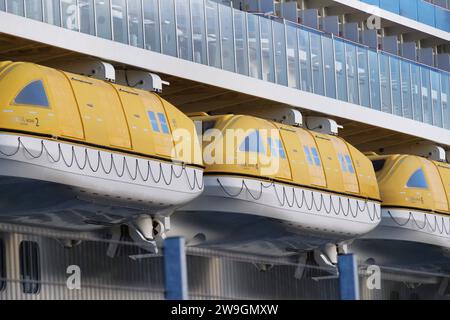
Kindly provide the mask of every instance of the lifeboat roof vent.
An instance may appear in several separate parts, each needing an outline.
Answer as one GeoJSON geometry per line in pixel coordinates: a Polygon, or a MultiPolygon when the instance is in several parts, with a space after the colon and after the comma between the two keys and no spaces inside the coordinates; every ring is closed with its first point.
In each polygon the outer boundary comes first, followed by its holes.
{"type": "Polygon", "coordinates": [[[162,80],[159,75],[145,71],[137,70],[117,70],[117,83],[130,87],[158,93],[161,93],[163,89],[163,85],[170,85],[170,83],[162,80]]]}
{"type": "Polygon", "coordinates": [[[114,66],[109,63],[100,60],[90,59],[79,59],[81,60],[69,61],[64,61],[58,62],[51,64],[51,66],[62,70],[74,73],[85,76],[107,81],[114,83],[116,80],[116,74],[114,66]]]}
{"type": "Polygon", "coordinates": [[[328,118],[312,116],[307,118],[307,128],[310,130],[326,134],[335,135],[337,135],[339,129],[343,128],[342,126],[338,125],[336,121],[328,118]]]}

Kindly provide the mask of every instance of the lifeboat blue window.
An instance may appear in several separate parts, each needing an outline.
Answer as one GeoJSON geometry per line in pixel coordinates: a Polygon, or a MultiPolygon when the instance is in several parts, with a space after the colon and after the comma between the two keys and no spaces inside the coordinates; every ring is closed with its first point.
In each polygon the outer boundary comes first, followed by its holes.
{"type": "Polygon", "coordinates": [[[279,154],[282,159],[286,159],[286,155],[282,144],[281,142],[282,141],[278,139],[276,140],[277,142],[279,154]]]}
{"type": "Polygon", "coordinates": [[[349,155],[345,155],[346,163],[347,161],[348,171],[353,174],[354,172],[355,174],[355,172],[352,161],[349,155]]]}
{"type": "Polygon", "coordinates": [[[148,115],[151,123],[152,129],[152,130],[156,132],[160,132],[158,123],[154,112],[150,111],[148,111],[148,115]]]}
{"type": "Polygon", "coordinates": [[[314,163],[315,161],[316,166],[321,166],[321,163],[319,155],[316,148],[314,147],[311,148],[311,149],[314,159],[314,163]]]}
{"type": "Polygon", "coordinates": [[[306,155],[307,160],[309,164],[309,165],[313,165],[313,161],[312,158],[309,148],[310,147],[304,146],[304,151],[306,155]]]}
{"type": "Polygon", "coordinates": [[[159,118],[162,130],[162,131],[164,134],[168,134],[169,133],[169,129],[165,115],[162,113],[158,113],[158,118],[159,118]]]}
{"type": "Polygon", "coordinates": [[[268,137],[268,145],[271,152],[271,156],[274,157],[276,157],[278,154],[274,144],[272,140],[272,138],[268,137]]]}
{"type": "Polygon", "coordinates": [[[240,151],[249,152],[253,152],[266,153],[259,131],[254,131],[246,137],[240,146],[240,151]]]}
{"type": "Polygon", "coordinates": [[[16,97],[14,101],[15,104],[25,105],[29,105],[45,107],[49,107],[49,103],[43,84],[41,80],[37,80],[32,82],[25,87],[16,97]]]}
{"type": "Polygon", "coordinates": [[[418,188],[427,189],[428,187],[424,173],[422,169],[419,169],[413,173],[409,179],[407,183],[407,187],[412,188],[418,188]]]}
{"type": "Polygon", "coordinates": [[[347,167],[345,163],[343,155],[340,153],[339,152],[338,156],[342,171],[345,172],[347,172],[347,167]]]}

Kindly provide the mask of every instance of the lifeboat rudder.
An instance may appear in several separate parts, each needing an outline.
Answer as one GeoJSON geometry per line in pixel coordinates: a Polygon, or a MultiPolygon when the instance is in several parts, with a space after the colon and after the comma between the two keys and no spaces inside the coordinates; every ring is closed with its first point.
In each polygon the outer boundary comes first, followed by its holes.
{"type": "Polygon", "coordinates": [[[203,131],[203,149],[205,169],[205,191],[200,197],[178,210],[189,214],[175,213],[173,226],[181,233],[185,232],[197,240],[202,233],[203,244],[250,251],[266,254],[273,253],[285,255],[297,250],[307,250],[331,243],[337,244],[369,232],[377,226],[380,220],[380,198],[374,170],[369,159],[356,149],[337,136],[317,132],[252,116],[231,114],[212,116],[198,114],[192,118],[203,131]]]}
{"type": "Polygon", "coordinates": [[[364,237],[368,239],[379,239],[428,244],[446,248],[450,248],[450,164],[441,161],[437,161],[414,155],[392,154],[394,155],[372,155],[370,158],[376,171],[382,199],[382,221],[379,227],[364,237]]]}
{"type": "MultiPolygon", "coordinates": [[[[0,219],[10,222],[53,227],[81,231],[91,231],[122,224],[148,226],[148,223],[142,223],[142,217],[149,217],[158,235],[164,234],[161,225],[176,207],[185,204],[200,195],[203,190],[203,170],[200,147],[193,122],[175,107],[154,93],[29,63],[0,62],[0,113],[0,174],[2,197],[9,200],[0,202],[0,219]]],[[[155,234],[155,231],[141,230],[144,235],[155,234]]]]}

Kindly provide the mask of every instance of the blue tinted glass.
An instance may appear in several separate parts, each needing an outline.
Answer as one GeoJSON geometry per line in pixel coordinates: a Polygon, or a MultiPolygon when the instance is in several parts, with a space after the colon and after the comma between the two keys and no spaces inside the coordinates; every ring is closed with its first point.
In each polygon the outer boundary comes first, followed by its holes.
{"type": "Polygon", "coordinates": [[[265,153],[265,149],[260,136],[259,131],[255,131],[253,132],[247,136],[240,146],[240,151],[250,152],[254,152],[265,153]]]}
{"type": "MultiPolygon", "coordinates": [[[[346,66],[345,53],[345,46],[344,42],[334,39],[335,53],[335,69],[337,85],[337,95],[338,99],[345,101],[348,99],[347,94],[346,66]]],[[[377,65],[377,71],[378,69],[378,63],[377,65]]],[[[378,70],[377,73],[378,75],[378,70]]]]}
{"type": "Polygon", "coordinates": [[[311,148],[311,149],[314,159],[315,164],[318,166],[322,165],[321,164],[320,158],[316,148],[314,147],[311,148]]]}
{"type": "Polygon", "coordinates": [[[402,101],[401,94],[400,71],[400,60],[396,58],[390,56],[391,78],[392,101],[393,113],[397,115],[402,116],[402,101]]]}
{"type": "Polygon", "coordinates": [[[310,33],[311,49],[311,56],[313,85],[314,93],[324,95],[324,87],[323,68],[322,49],[321,42],[321,38],[319,34],[314,33],[310,33]]]}
{"type": "Polygon", "coordinates": [[[247,23],[249,59],[249,76],[260,79],[262,78],[261,51],[260,35],[260,31],[259,20],[257,16],[251,14],[247,15],[248,20],[247,23]]]}
{"type": "Polygon", "coordinates": [[[313,91],[312,82],[311,59],[310,43],[309,34],[306,30],[298,29],[298,39],[299,61],[301,76],[301,89],[305,91],[311,92],[313,91]]]}
{"type": "Polygon", "coordinates": [[[436,27],[445,31],[450,32],[450,10],[447,10],[436,7],[436,27]]]}
{"type": "Polygon", "coordinates": [[[382,103],[381,110],[388,113],[392,113],[391,96],[391,89],[389,61],[389,57],[387,55],[379,54],[380,72],[381,94],[382,99],[381,101],[382,103]]]}
{"type": "Polygon", "coordinates": [[[420,68],[419,66],[415,64],[411,64],[411,70],[412,90],[413,106],[414,120],[421,121],[423,121],[422,100],[421,87],[421,81],[420,68]]]}
{"type": "Polygon", "coordinates": [[[403,111],[403,115],[404,117],[412,119],[413,118],[412,99],[412,89],[411,91],[412,86],[410,72],[410,63],[406,61],[402,61],[401,64],[401,85],[402,91],[403,111]]]}
{"type": "Polygon", "coordinates": [[[347,168],[344,161],[343,155],[340,153],[339,152],[338,156],[342,171],[345,172],[347,172],[347,168]]]}
{"type": "Polygon", "coordinates": [[[418,21],[432,26],[435,26],[435,7],[433,4],[423,1],[418,1],[418,21]]]}
{"type": "Polygon", "coordinates": [[[150,120],[153,131],[158,132],[160,132],[158,123],[155,116],[155,113],[151,111],[148,111],[148,115],[150,120]]]}
{"type": "Polygon", "coordinates": [[[322,36],[323,57],[324,61],[325,83],[325,92],[327,96],[332,98],[336,98],[336,94],[335,71],[333,51],[333,43],[332,38],[326,36],[322,36]]]}
{"type": "Polygon", "coordinates": [[[380,84],[379,72],[378,65],[378,55],[376,51],[369,50],[369,64],[370,86],[370,95],[372,109],[381,110],[380,84]]]}
{"type": "Polygon", "coordinates": [[[37,80],[27,85],[17,96],[14,101],[16,104],[29,105],[40,106],[45,107],[49,107],[49,103],[43,84],[41,80],[37,80]]]}
{"type": "Polygon", "coordinates": [[[260,17],[260,25],[261,45],[262,67],[263,76],[263,80],[273,82],[275,81],[274,66],[273,41],[272,21],[263,17],[260,17]]]}
{"type": "Polygon", "coordinates": [[[421,85],[422,101],[422,105],[424,118],[423,121],[429,124],[432,124],[432,114],[431,97],[430,74],[430,69],[427,68],[423,66],[419,69],[421,69],[421,85]]]}
{"type": "Polygon", "coordinates": [[[413,173],[413,174],[409,179],[407,183],[407,187],[414,188],[422,188],[426,189],[428,188],[426,180],[424,173],[422,169],[418,169],[417,171],[413,173]]]}
{"type": "Polygon", "coordinates": [[[405,0],[400,0],[400,15],[407,17],[411,19],[416,20],[418,19],[418,6],[417,1],[405,0]]]}
{"type": "Polygon", "coordinates": [[[443,125],[442,115],[441,96],[440,79],[440,75],[438,72],[432,71],[430,76],[431,80],[431,97],[432,101],[433,119],[433,123],[435,126],[442,127],[443,125]]]}
{"type": "Polygon", "coordinates": [[[222,54],[222,68],[229,71],[234,72],[235,68],[234,43],[233,42],[234,38],[233,29],[233,20],[232,11],[231,7],[219,5],[220,27],[221,42],[222,54]]]}
{"type": "Polygon", "coordinates": [[[290,26],[286,26],[287,53],[288,75],[288,83],[289,87],[296,88],[300,88],[300,84],[299,77],[300,76],[299,69],[298,47],[297,42],[297,28],[290,26]]]}
{"type": "MultiPolygon", "coordinates": [[[[380,7],[384,9],[398,14],[399,12],[399,0],[380,0],[380,7]]],[[[413,2],[415,1],[411,1],[409,2],[413,2]]]]}
{"type": "Polygon", "coordinates": [[[348,102],[352,103],[359,104],[358,80],[357,77],[357,62],[356,47],[351,44],[346,44],[346,69],[347,73],[348,93],[348,102]]]}
{"type": "Polygon", "coordinates": [[[360,93],[360,104],[367,107],[370,107],[370,94],[369,83],[368,56],[366,48],[359,47],[357,48],[358,60],[357,58],[358,66],[358,81],[360,93]]]}
{"type": "Polygon", "coordinates": [[[347,163],[348,170],[350,173],[354,173],[355,172],[354,169],[352,162],[352,161],[349,155],[345,155],[345,159],[347,163]]]}
{"type": "Polygon", "coordinates": [[[158,117],[161,124],[162,131],[164,134],[168,134],[169,132],[169,130],[166,118],[162,113],[158,113],[158,117]]]}
{"type": "Polygon", "coordinates": [[[273,22],[274,46],[274,55],[276,83],[287,86],[288,82],[287,79],[286,50],[286,45],[285,26],[284,24],[273,22]]]}
{"type": "Polygon", "coordinates": [[[207,28],[207,44],[209,60],[209,65],[219,68],[221,67],[221,43],[219,33],[220,35],[219,14],[218,6],[217,2],[207,0],[205,3],[206,16],[207,28]]]}
{"type": "Polygon", "coordinates": [[[443,120],[444,128],[449,129],[450,129],[450,106],[449,104],[450,94],[449,77],[445,74],[441,74],[441,98],[443,114],[443,120]]]}
{"type": "Polygon", "coordinates": [[[235,39],[235,44],[236,66],[237,67],[236,71],[241,74],[248,75],[248,46],[246,26],[246,13],[238,10],[233,10],[234,15],[235,39]]]}
{"type": "Polygon", "coordinates": [[[313,165],[313,162],[312,158],[309,148],[310,147],[304,146],[304,151],[306,155],[308,163],[311,165],[313,165]]]}
{"type": "Polygon", "coordinates": [[[284,149],[280,140],[277,140],[279,154],[282,159],[286,159],[286,155],[284,149]]]}

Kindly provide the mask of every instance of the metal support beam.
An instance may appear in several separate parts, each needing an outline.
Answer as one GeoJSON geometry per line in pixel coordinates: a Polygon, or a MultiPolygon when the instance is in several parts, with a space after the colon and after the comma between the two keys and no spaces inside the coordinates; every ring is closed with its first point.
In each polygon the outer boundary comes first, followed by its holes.
{"type": "Polygon", "coordinates": [[[168,300],[185,300],[188,298],[187,281],[186,255],[185,252],[185,238],[177,237],[166,238],[164,242],[164,262],[166,298],[168,300]]]}
{"type": "Polygon", "coordinates": [[[352,254],[342,254],[338,256],[339,284],[340,282],[340,296],[341,300],[359,300],[359,286],[358,271],[356,257],[352,254]]]}

